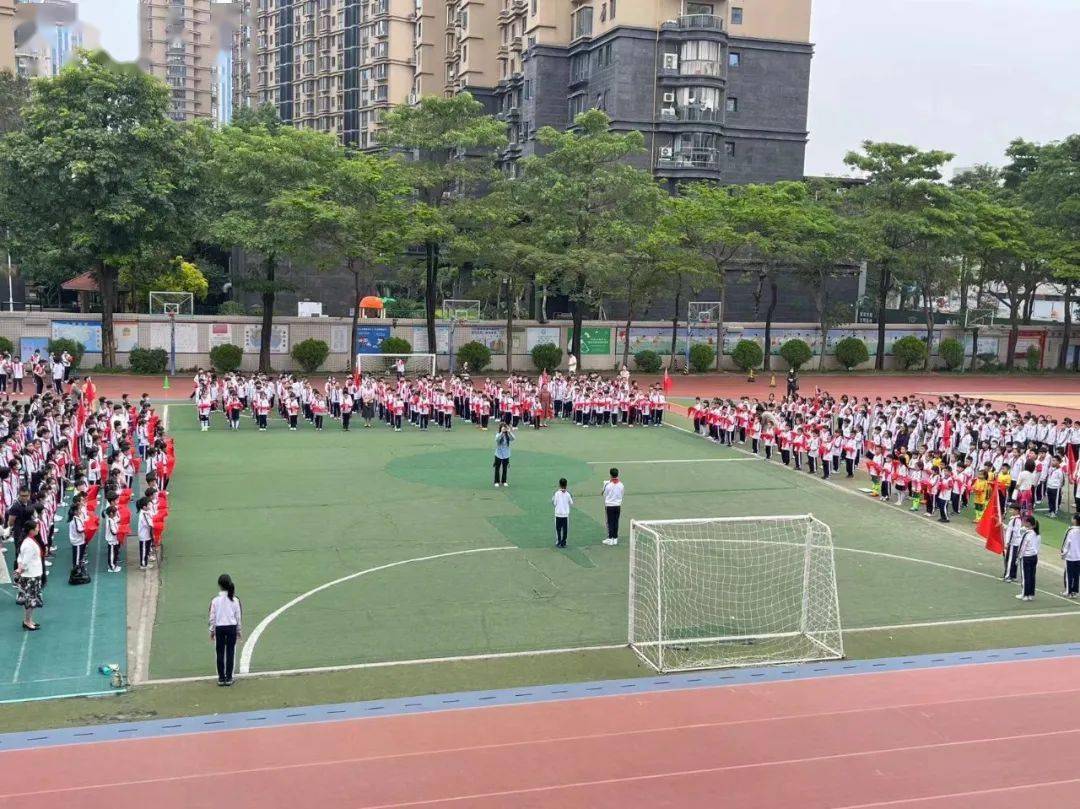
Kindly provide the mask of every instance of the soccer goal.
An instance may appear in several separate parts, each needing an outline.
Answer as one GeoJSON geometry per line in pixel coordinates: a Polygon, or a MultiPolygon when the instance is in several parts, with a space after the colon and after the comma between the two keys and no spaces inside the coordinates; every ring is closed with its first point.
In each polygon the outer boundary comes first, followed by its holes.
{"type": "Polygon", "coordinates": [[[434,376],[436,366],[436,355],[432,353],[399,354],[381,353],[373,354],[357,354],[355,367],[363,375],[386,376],[396,376],[398,360],[403,361],[404,375],[408,377],[434,376]]]}
{"type": "Polygon", "coordinates": [[[629,643],[641,659],[660,672],[801,662],[843,658],[832,536],[828,526],[811,515],[645,521],[631,522],[629,605],[629,643]]]}

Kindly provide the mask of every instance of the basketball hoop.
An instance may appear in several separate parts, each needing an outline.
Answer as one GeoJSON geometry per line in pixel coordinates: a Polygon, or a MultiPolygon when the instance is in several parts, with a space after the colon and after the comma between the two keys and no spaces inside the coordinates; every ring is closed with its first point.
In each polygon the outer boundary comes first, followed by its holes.
{"type": "Polygon", "coordinates": [[[169,343],[169,375],[176,375],[176,325],[177,317],[182,314],[193,315],[194,294],[189,292],[151,291],[149,295],[149,310],[151,314],[165,315],[168,319],[170,328],[169,343]]]}

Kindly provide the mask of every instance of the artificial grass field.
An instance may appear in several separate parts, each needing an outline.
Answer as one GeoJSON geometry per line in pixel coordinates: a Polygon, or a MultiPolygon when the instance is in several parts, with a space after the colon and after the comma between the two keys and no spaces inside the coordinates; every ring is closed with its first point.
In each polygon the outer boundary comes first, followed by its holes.
{"type": "MultiPolygon", "coordinates": [[[[277,420],[262,434],[245,418],[240,432],[227,431],[218,413],[211,433],[199,433],[192,407],[171,405],[170,422],[179,461],[173,482],[167,552],[150,655],[150,679],[179,678],[213,673],[204,617],[219,572],[229,572],[237,582],[249,637],[261,620],[300,595],[335,580],[383,567],[323,589],[280,614],[262,633],[250,659],[252,673],[621,644],[626,642],[629,520],[811,513],[832,527],[847,655],[873,657],[933,651],[1013,646],[1069,639],[1076,632],[1079,604],[1062,599],[1055,545],[1060,537],[1046,533],[1037,600],[1027,604],[1012,598],[1017,588],[1000,582],[1000,558],[983,550],[965,518],[954,520],[953,529],[814,479],[715,445],[673,428],[579,428],[561,422],[544,431],[519,430],[511,464],[509,489],[495,489],[490,479],[494,435],[458,421],[452,432],[355,428],[346,435],[333,420],[322,434],[305,425],[292,434],[277,420]],[[619,465],[627,489],[621,542],[617,549],[604,546],[600,490],[610,465],[619,465]],[[553,549],[552,492],[560,475],[569,479],[575,502],[567,551],[553,549]]],[[[628,650],[597,650],[542,658],[511,658],[494,666],[471,661],[398,667],[341,677],[370,696],[438,690],[441,670],[460,688],[646,673],[628,650]]],[[[304,697],[303,677],[277,680],[304,697]]]]}

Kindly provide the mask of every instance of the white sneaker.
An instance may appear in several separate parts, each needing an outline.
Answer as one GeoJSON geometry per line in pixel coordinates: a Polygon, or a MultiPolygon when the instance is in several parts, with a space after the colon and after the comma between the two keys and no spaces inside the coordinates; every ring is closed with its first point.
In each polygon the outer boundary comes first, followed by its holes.
{"type": "Polygon", "coordinates": [[[1020,594],[1016,594],[1014,597],[1019,600],[1023,600],[1026,599],[1026,595],[1025,597],[1021,592],[1020,594]]]}
{"type": "Polygon", "coordinates": [[[611,545],[615,544],[613,540],[609,538],[606,538],[603,540],[603,544],[607,545],[611,545]]]}
{"type": "Polygon", "coordinates": [[[497,482],[493,485],[497,488],[501,487],[499,486],[501,485],[497,482]]]}

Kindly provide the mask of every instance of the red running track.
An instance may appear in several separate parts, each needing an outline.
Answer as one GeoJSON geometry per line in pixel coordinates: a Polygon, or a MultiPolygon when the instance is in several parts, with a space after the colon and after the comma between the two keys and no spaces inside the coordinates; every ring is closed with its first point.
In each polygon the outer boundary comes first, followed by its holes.
{"type": "Polygon", "coordinates": [[[883,807],[1001,809],[1080,805],[1080,776],[1075,753],[1080,743],[1080,659],[1061,659],[846,676],[799,681],[476,709],[11,752],[0,756],[0,807],[135,809],[310,807],[537,807],[567,809],[710,807],[825,809],[883,807]]]}

